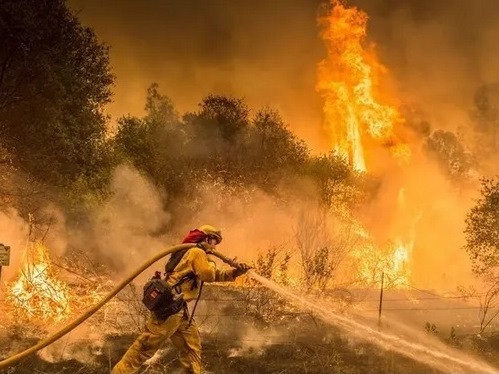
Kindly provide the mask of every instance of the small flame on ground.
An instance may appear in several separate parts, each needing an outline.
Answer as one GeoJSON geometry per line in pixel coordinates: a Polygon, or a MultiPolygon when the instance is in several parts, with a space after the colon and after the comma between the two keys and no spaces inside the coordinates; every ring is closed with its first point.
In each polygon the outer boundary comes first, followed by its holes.
{"type": "Polygon", "coordinates": [[[27,320],[58,321],[65,320],[69,315],[71,310],[70,305],[70,301],[69,290],[66,284],[56,278],[56,274],[51,264],[49,253],[47,248],[40,242],[28,243],[24,256],[20,273],[17,280],[11,284],[9,288],[8,299],[15,307],[15,311],[18,316],[27,320]]]}
{"type": "Polygon", "coordinates": [[[358,222],[355,223],[355,234],[360,238],[361,242],[353,252],[353,258],[356,264],[359,278],[370,286],[378,286],[381,282],[381,274],[385,273],[385,285],[391,288],[405,288],[410,284],[411,278],[410,264],[412,256],[413,242],[405,242],[398,237],[393,243],[387,245],[383,248],[375,244],[367,230],[358,222]]]}
{"type": "Polygon", "coordinates": [[[389,245],[385,248],[380,248],[371,243],[361,246],[354,251],[354,256],[357,260],[357,270],[359,277],[363,280],[370,286],[379,286],[381,282],[381,276],[384,272],[385,280],[385,286],[388,288],[407,288],[410,283],[411,277],[410,266],[410,262],[412,251],[412,244],[407,244],[400,242],[395,245],[389,245]]]}
{"type": "Polygon", "coordinates": [[[413,243],[404,243],[398,239],[393,253],[392,266],[389,270],[389,276],[391,271],[392,275],[396,275],[395,279],[394,286],[402,287],[403,286],[407,287],[410,281],[410,276],[411,274],[409,266],[410,261],[412,253],[413,243]]]}

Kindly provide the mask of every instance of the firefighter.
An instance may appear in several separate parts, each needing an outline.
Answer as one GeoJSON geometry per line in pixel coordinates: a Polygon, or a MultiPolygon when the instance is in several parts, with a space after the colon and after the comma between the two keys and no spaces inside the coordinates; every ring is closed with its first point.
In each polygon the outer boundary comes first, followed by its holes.
{"type": "Polygon", "coordinates": [[[203,282],[220,282],[231,281],[250,270],[249,265],[243,264],[236,268],[217,269],[214,263],[209,260],[208,256],[210,249],[214,249],[222,240],[221,231],[210,225],[204,225],[192,231],[184,238],[183,243],[199,243],[196,247],[173,253],[165,267],[165,281],[179,291],[181,303],[179,308],[173,311],[169,310],[163,315],[159,313],[152,313],[146,324],[145,331],[138,337],[125,354],[112,370],[112,374],[134,374],[144,362],[153,356],[166,340],[170,339],[179,352],[179,359],[182,367],[186,373],[200,374],[201,370],[201,348],[199,332],[195,322],[189,314],[186,302],[199,298],[203,282]]]}

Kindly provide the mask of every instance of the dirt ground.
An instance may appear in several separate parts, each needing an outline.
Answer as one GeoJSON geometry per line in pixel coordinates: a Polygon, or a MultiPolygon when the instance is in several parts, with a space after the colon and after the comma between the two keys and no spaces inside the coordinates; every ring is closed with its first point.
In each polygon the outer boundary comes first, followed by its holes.
{"type": "MultiPolygon", "coordinates": [[[[316,328],[316,334],[314,339],[307,338],[294,342],[270,343],[262,347],[258,345],[247,346],[247,342],[234,340],[232,343],[227,336],[203,336],[203,359],[205,371],[215,373],[374,373],[410,373],[433,372],[430,368],[419,365],[399,356],[387,353],[381,355],[369,346],[350,347],[347,342],[337,337],[328,336],[318,333],[322,326],[316,328]]],[[[13,374],[30,373],[108,373],[110,368],[121,356],[134,339],[133,335],[127,336],[107,336],[104,344],[98,352],[94,351],[94,362],[86,363],[76,359],[62,360],[52,363],[42,360],[39,356],[34,356],[11,368],[0,372],[13,374]]],[[[154,374],[177,371],[178,365],[176,351],[167,344],[165,350],[157,361],[143,368],[143,372],[154,374]]],[[[75,349],[89,350],[89,343],[83,343],[75,349]]]]}
{"type": "MultiPolygon", "coordinates": [[[[215,373],[355,373],[437,373],[434,369],[422,365],[407,358],[351,339],[313,316],[293,309],[265,293],[246,292],[225,287],[208,287],[196,312],[196,320],[200,328],[203,346],[203,364],[206,372],[215,373]]],[[[39,373],[108,373],[111,367],[117,362],[140,331],[143,318],[147,315],[140,307],[140,303],[134,304],[125,297],[121,297],[121,301],[108,310],[105,316],[100,315],[37,356],[33,356],[12,367],[0,372],[4,374],[39,373]]],[[[46,333],[42,328],[36,329],[11,321],[0,337],[0,356],[5,357],[30,346],[46,333]]],[[[154,374],[178,371],[177,353],[168,341],[157,356],[142,368],[142,372],[154,374]]],[[[488,344],[484,351],[497,353],[498,344],[488,344]]]]}

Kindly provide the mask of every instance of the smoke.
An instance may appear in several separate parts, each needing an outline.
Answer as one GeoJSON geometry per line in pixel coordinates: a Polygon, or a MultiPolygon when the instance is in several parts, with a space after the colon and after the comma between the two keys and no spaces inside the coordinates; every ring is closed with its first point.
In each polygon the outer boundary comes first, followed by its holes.
{"type": "Polygon", "coordinates": [[[207,223],[217,226],[222,229],[224,239],[221,245],[223,251],[233,256],[238,256],[241,261],[249,261],[254,259],[258,251],[289,241],[293,237],[297,214],[301,208],[298,204],[287,206],[277,203],[276,198],[269,195],[260,190],[252,188],[248,189],[241,189],[240,193],[235,193],[226,190],[223,186],[215,184],[207,184],[202,187],[200,199],[203,203],[196,217],[190,218],[191,228],[200,224],[207,223]]]}
{"type": "MultiPolygon", "coordinates": [[[[98,264],[105,265],[112,269],[113,278],[119,279],[137,267],[141,263],[165,247],[180,243],[187,232],[204,224],[210,224],[222,229],[224,239],[219,249],[231,256],[237,256],[242,261],[253,261],[260,250],[264,250],[274,245],[290,241],[293,236],[298,211],[303,208],[296,204],[289,206],[277,203],[275,198],[258,189],[241,187],[236,190],[216,182],[208,180],[200,185],[196,199],[199,208],[191,215],[182,214],[182,201],[166,204],[166,194],[137,170],[128,165],[120,165],[114,170],[111,183],[111,196],[106,202],[90,213],[86,224],[67,226],[63,215],[55,208],[49,208],[54,222],[47,235],[47,245],[55,253],[59,254],[76,249],[82,251],[98,264]],[[173,221],[171,212],[177,213],[173,221]]],[[[163,265],[159,263],[139,277],[137,282],[141,283],[156,270],[161,270],[163,265]]]]}
{"type": "MultiPolygon", "coordinates": [[[[275,197],[255,188],[242,188],[236,191],[215,181],[207,181],[201,185],[197,198],[199,209],[191,216],[178,216],[174,222],[169,211],[178,211],[178,206],[166,206],[165,195],[144,176],[128,165],[120,165],[114,172],[112,182],[112,197],[92,214],[90,227],[54,230],[48,236],[49,242],[60,243],[69,242],[69,246],[82,249],[89,248],[98,262],[110,265],[114,271],[114,276],[119,279],[162,248],[178,243],[188,231],[203,224],[210,224],[221,228],[224,239],[220,247],[221,251],[242,261],[251,262],[256,259],[257,254],[277,245],[284,245],[289,252],[296,252],[295,240],[297,221],[300,213],[312,209],[306,202],[296,202],[288,205],[277,202],[275,197]]],[[[473,202],[473,190],[457,189],[436,165],[431,163],[422,155],[415,155],[409,171],[401,168],[381,176],[382,184],[374,200],[362,208],[360,214],[366,227],[382,246],[398,238],[405,243],[413,242],[412,265],[413,282],[420,287],[443,290],[454,290],[457,285],[469,284],[473,281],[470,264],[465,252],[461,249],[464,243],[462,233],[465,214],[473,202]],[[420,183],[428,177],[433,183],[420,183]]],[[[152,269],[138,279],[139,284],[152,274],[152,269]]],[[[154,270],[162,269],[162,264],[155,264],[154,270]]]]}
{"type": "Polygon", "coordinates": [[[235,340],[239,342],[238,347],[235,347],[229,350],[228,357],[257,357],[263,355],[268,347],[275,344],[286,335],[284,331],[278,331],[274,329],[267,329],[267,331],[262,332],[262,330],[249,325],[245,326],[238,326],[239,339],[235,340]]]}
{"type": "Polygon", "coordinates": [[[68,336],[57,341],[46,348],[38,352],[38,356],[45,361],[52,363],[64,361],[75,360],[83,364],[90,366],[100,365],[99,358],[104,355],[105,335],[101,332],[92,331],[93,329],[84,325],[68,336]]]}
{"type": "Polygon", "coordinates": [[[211,93],[233,95],[245,98],[250,107],[272,106],[278,108],[296,133],[318,149],[326,149],[328,142],[323,136],[321,124],[321,102],[315,91],[315,66],[323,50],[317,36],[315,16],[319,0],[306,1],[257,2],[247,0],[232,2],[223,0],[168,2],[154,0],[145,2],[111,0],[107,2],[72,0],[68,4],[78,12],[78,16],[86,24],[94,28],[100,38],[111,46],[111,63],[117,77],[114,102],[107,108],[113,117],[117,118],[127,113],[141,116],[143,109],[143,94],[151,82],[158,82],[173,99],[180,112],[193,110],[201,98],[211,93]]]}
{"type": "Polygon", "coordinates": [[[170,222],[171,216],[163,207],[163,197],[157,188],[137,171],[126,165],[120,165],[114,171],[111,185],[112,197],[100,208],[94,213],[93,222],[93,235],[98,251],[112,262],[115,267],[124,271],[128,271],[135,268],[138,262],[142,261],[163,247],[168,246],[169,242],[165,241],[161,234],[170,222]]]}
{"type": "MultiPolygon", "coordinates": [[[[318,304],[315,299],[313,302],[251,271],[249,276],[266,287],[278,293],[304,310],[310,310],[326,323],[336,326],[351,337],[369,342],[381,348],[393,351],[429,366],[447,372],[466,372],[493,373],[497,370],[479,359],[475,359],[464,353],[449,347],[434,339],[426,338],[424,343],[417,340],[415,336],[406,337],[394,334],[390,332],[377,330],[366,323],[336,312],[332,308],[318,304]]],[[[411,328],[405,331],[411,332],[411,328]]],[[[419,332],[417,336],[422,337],[419,332]]]]}
{"type": "MultiPolygon", "coordinates": [[[[171,211],[181,212],[181,202],[166,204],[166,195],[146,177],[129,165],[122,164],[114,170],[110,186],[111,194],[107,201],[97,207],[82,221],[68,222],[63,212],[55,206],[51,205],[43,209],[40,214],[34,216],[35,223],[41,218],[46,224],[47,229],[36,230],[37,240],[42,234],[53,259],[81,252],[85,257],[82,263],[90,259],[96,265],[104,265],[111,269],[114,278],[118,280],[161,249],[180,242],[188,231],[204,224],[210,224],[222,229],[224,238],[220,249],[231,256],[237,256],[242,261],[252,262],[258,253],[273,246],[292,242],[298,213],[305,208],[299,204],[286,205],[277,202],[275,197],[255,188],[238,187],[237,191],[215,181],[207,181],[200,186],[197,198],[199,208],[190,216],[179,214],[173,222],[171,211]]],[[[13,209],[0,214],[1,241],[12,247],[11,266],[3,269],[4,281],[11,280],[18,273],[22,251],[28,239],[28,225],[13,209]]],[[[150,272],[146,272],[137,280],[140,284],[155,270],[162,269],[162,264],[156,264],[150,272]]]]}
{"type": "Polygon", "coordinates": [[[469,111],[475,90],[484,83],[497,82],[499,78],[498,58],[499,54],[494,46],[499,34],[497,3],[493,0],[486,0],[476,3],[460,0],[451,3],[426,0],[416,2],[410,1],[389,0],[361,1],[353,1],[370,14],[369,37],[376,42],[381,59],[395,77],[398,85],[400,96],[405,102],[416,107],[426,113],[428,119],[434,126],[455,130],[460,126],[469,127],[469,111]]]}

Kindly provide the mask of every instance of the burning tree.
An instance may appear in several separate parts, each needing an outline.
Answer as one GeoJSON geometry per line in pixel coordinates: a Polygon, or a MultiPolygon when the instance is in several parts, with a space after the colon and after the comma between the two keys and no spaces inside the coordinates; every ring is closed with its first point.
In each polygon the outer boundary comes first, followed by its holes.
{"type": "Polygon", "coordinates": [[[368,15],[355,7],[348,7],[339,0],[330,0],[331,7],[319,21],[322,28],[321,36],[327,48],[327,57],[319,63],[317,90],[324,99],[325,124],[330,133],[335,152],[349,160],[354,170],[363,172],[367,170],[365,150],[365,142],[371,139],[390,148],[393,154],[406,159],[411,152],[395,137],[394,126],[404,121],[395,107],[379,100],[379,78],[387,70],[378,60],[373,45],[366,46],[367,27],[368,15]]]}
{"type": "MultiPolygon", "coordinates": [[[[398,101],[382,84],[382,79],[388,71],[379,60],[373,44],[367,42],[367,30],[368,14],[354,6],[349,6],[343,0],[331,0],[318,20],[321,27],[321,36],[326,46],[327,56],[319,63],[317,89],[324,101],[325,126],[329,133],[334,154],[348,161],[352,169],[357,172],[377,171],[375,166],[380,165],[380,155],[388,152],[389,157],[383,160],[394,160],[402,166],[410,161],[411,151],[401,138],[402,125],[405,120],[401,115],[397,105],[398,101]]],[[[409,278],[413,233],[403,232],[389,233],[396,236],[389,238],[374,238],[356,218],[354,213],[350,211],[345,215],[356,226],[355,233],[359,243],[352,252],[351,258],[357,270],[357,274],[369,284],[379,281],[383,271],[395,286],[401,287],[409,278]],[[395,243],[382,248],[377,243],[381,241],[395,243]]],[[[398,197],[398,209],[404,210],[404,201],[398,197]]],[[[400,185],[399,196],[403,194],[404,186],[400,185]]]]}
{"type": "Polygon", "coordinates": [[[382,248],[378,247],[367,238],[354,252],[353,256],[357,261],[357,272],[360,278],[359,281],[368,286],[379,286],[383,273],[385,277],[384,284],[384,288],[402,288],[407,287],[410,281],[411,272],[409,267],[410,261],[410,255],[412,251],[412,243],[406,244],[399,240],[394,243],[390,243],[382,248]]]}
{"type": "Polygon", "coordinates": [[[25,251],[21,269],[17,280],[10,285],[9,290],[8,299],[15,307],[16,312],[22,319],[48,321],[46,320],[61,321],[67,318],[71,312],[69,288],[65,283],[57,279],[57,273],[52,266],[47,247],[43,243],[38,241],[29,243],[25,251]]]}

